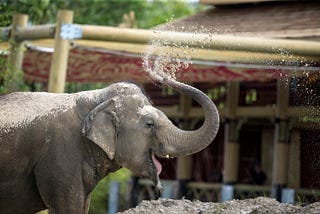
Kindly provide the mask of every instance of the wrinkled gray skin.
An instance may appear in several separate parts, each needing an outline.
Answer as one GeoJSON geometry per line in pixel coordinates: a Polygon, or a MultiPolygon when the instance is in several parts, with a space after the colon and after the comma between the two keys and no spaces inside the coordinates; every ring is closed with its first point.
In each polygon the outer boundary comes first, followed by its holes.
{"type": "Polygon", "coordinates": [[[155,164],[152,160],[151,152],[161,157],[188,155],[199,151],[206,147],[214,138],[217,132],[219,124],[219,118],[216,107],[208,97],[198,90],[187,85],[168,79],[161,79],[163,83],[191,96],[201,104],[205,112],[205,122],[200,129],[193,131],[178,130],[162,112],[152,106],[146,97],[136,85],[127,83],[117,83],[103,89],[73,94],[27,93],[15,93],[0,96],[0,214],[11,213],[17,214],[24,213],[32,213],[49,207],[50,213],[65,214],[76,214],[87,213],[90,199],[90,193],[99,181],[109,173],[123,167],[130,169],[136,175],[152,179],[159,189],[160,185],[155,164]]]}

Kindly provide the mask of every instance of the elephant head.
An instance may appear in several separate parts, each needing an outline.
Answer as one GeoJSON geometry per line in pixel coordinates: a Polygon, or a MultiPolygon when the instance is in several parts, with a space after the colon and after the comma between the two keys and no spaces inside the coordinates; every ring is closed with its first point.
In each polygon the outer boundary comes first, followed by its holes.
{"type": "Polygon", "coordinates": [[[108,99],[96,106],[87,116],[84,123],[83,134],[92,141],[101,147],[106,153],[110,159],[115,161],[121,166],[125,167],[132,171],[136,175],[152,179],[160,189],[159,175],[161,171],[161,165],[155,157],[175,157],[189,155],[198,152],[208,146],[212,141],[217,133],[219,125],[219,115],[216,107],[209,97],[199,90],[190,86],[171,79],[161,79],[161,82],[195,99],[203,108],[205,115],[205,119],[203,124],[199,129],[191,131],[181,130],[172,123],[163,112],[152,106],[148,99],[136,85],[127,83],[122,83],[114,84],[109,87],[108,99]]]}

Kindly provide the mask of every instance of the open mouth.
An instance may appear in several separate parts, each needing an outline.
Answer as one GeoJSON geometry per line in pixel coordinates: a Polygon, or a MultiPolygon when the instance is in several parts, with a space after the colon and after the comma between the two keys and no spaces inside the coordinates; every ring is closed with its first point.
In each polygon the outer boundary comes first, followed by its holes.
{"type": "Polygon", "coordinates": [[[151,151],[151,159],[156,169],[157,173],[158,177],[159,176],[162,170],[162,166],[161,164],[157,159],[153,151],[151,151]]]}

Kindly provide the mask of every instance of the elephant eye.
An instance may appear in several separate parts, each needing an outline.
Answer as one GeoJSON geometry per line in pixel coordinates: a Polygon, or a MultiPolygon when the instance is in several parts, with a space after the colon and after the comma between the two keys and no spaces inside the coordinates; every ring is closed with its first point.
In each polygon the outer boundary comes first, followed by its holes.
{"type": "Polygon", "coordinates": [[[151,120],[147,120],[146,123],[147,128],[153,128],[154,126],[154,122],[151,120]]]}

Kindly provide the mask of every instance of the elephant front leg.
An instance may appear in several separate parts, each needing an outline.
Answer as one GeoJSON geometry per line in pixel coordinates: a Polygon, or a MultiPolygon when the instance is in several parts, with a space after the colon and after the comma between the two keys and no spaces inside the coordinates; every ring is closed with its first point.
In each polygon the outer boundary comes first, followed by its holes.
{"type": "Polygon", "coordinates": [[[49,214],[87,214],[87,208],[86,210],[87,202],[87,197],[85,193],[84,193],[82,181],[81,179],[74,179],[82,176],[77,176],[76,173],[69,173],[72,175],[67,175],[62,173],[58,173],[63,179],[50,173],[39,173],[41,172],[36,170],[35,173],[36,178],[36,182],[39,192],[44,203],[49,210],[49,214]]]}
{"type": "Polygon", "coordinates": [[[54,198],[54,202],[52,207],[51,205],[49,208],[49,214],[87,214],[88,212],[87,204],[87,199],[81,195],[68,194],[64,194],[54,198]]]}
{"type": "Polygon", "coordinates": [[[57,182],[57,180],[51,180],[47,178],[37,182],[38,188],[39,186],[39,191],[44,202],[49,210],[49,214],[87,214],[88,197],[86,197],[82,190],[82,185],[80,184],[76,185],[76,182],[70,182],[62,184],[57,182]]]}

